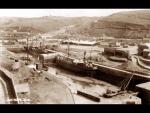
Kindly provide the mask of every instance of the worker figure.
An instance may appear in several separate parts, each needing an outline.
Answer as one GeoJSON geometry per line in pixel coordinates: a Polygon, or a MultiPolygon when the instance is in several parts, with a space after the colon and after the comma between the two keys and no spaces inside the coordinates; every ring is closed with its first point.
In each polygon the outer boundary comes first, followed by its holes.
{"type": "Polygon", "coordinates": [[[19,60],[15,60],[14,64],[12,66],[12,70],[14,71],[18,71],[20,67],[20,63],[19,60]]]}
{"type": "Polygon", "coordinates": [[[83,61],[85,62],[86,51],[84,51],[84,56],[83,61]]]}
{"type": "Polygon", "coordinates": [[[36,64],[36,70],[40,69],[39,68],[38,64],[36,64]]]}

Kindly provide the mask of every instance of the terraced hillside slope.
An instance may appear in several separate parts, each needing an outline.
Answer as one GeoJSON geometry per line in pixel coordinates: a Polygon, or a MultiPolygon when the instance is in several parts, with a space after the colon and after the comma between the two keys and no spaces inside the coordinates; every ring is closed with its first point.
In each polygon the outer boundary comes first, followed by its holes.
{"type": "Polygon", "coordinates": [[[74,29],[74,32],[77,32],[85,35],[98,36],[102,36],[104,34],[108,36],[112,36],[116,38],[150,38],[150,10],[138,10],[140,11],[135,11],[121,12],[113,14],[109,16],[100,18],[98,21],[91,22],[90,24],[82,27],[77,27],[80,29],[74,29]]]}
{"type": "Polygon", "coordinates": [[[1,37],[6,38],[11,38],[9,37],[18,38],[25,37],[29,35],[31,36],[35,35],[39,33],[44,33],[53,31],[61,29],[63,27],[73,25],[79,24],[80,25],[85,23],[89,23],[95,21],[96,18],[97,20],[97,17],[61,17],[49,16],[45,16],[47,17],[30,18],[26,18],[8,17],[0,18],[0,31],[1,37]]]}

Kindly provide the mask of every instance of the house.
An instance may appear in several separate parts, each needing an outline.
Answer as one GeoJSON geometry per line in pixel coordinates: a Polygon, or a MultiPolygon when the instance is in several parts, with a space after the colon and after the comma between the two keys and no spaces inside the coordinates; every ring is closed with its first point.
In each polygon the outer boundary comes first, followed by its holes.
{"type": "Polygon", "coordinates": [[[20,66],[20,62],[17,60],[16,59],[12,66],[12,70],[14,71],[19,70],[20,66]]]}
{"type": "Polygon", "coordinates": [[[144,58],[148,58],[150,53],[150,49],[144,49],[143,51],[143,55],[142,55],[144,58]]]}
{"type": "Polygon", "coordinates": [[[138,51],[138,47],[136,46],[128,46],[127,48],[119,47],[110,47],[104,48],[104,54],[114,56],[122,57],[129,58],[131,55],[136,54],[138,53],[137,49],[138,51]]]}
{"type": "MultiPolygon", "coordinates": [[[[143,56],[143,50],[145,49],[150,49],[150,43],[141,43],[143,44],[139,44],[138,47],[138,54],[142,56],[143,56]]],[[[147,50],[144,51],[146,52],[147,50]]]]}
{"type": "Polygon", "coordinates": [[[66,40],[61,42],[63,43],[61,44],[69,44],[78,45],[91,46],[96,45],[98,43],[95,41],[90,41],[82,40],[78,41],[74,40],[66,40]]]}
{"type": "Polygon", "coordinates": [[[17,41],[21,44],[26,44],[27,43],[27,39],[23,38],[25,39],[18,39],[17,41]]]}
{"type": "Polygon", "coordinates": [[[119,42],[111,42],[110,44],[109,42],[109,47],[120,47],[121,45],[121,43],[119,42]]]}
{"type": "Polygon", "coordinates": [[[44,65],[42,66],[47,65],[52,62],[51,61],[53,62],[54,60],[55,62],[56,57],[60,54],[58,53],[49,53],[47,54],[40,54],[39,57],[40,62],[44,65]]]}

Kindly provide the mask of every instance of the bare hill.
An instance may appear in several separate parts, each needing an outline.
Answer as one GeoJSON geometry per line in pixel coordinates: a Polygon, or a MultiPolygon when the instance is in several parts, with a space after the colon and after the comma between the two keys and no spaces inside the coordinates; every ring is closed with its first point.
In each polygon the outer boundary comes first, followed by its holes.
{"type": "Polygon", "coordinates": [[[150,10],[142,10],[138,11],[134,11],[122,12],[116,13],[106,17],[100,18],[98,21],[92,22],[88,25],[86,27],[82,27],[82,28],[76,31],[77,32],[86,35],[99,36],[103,36],[101,35],[105,34],[109,36],[112,36],[116,38],[150,38],[150,10]]]}
{"type": "Polygon", "coordinates": [[[61,27],[71,25],[80,24],[85,23],[90,21],[91,23],[94,19],[95,20],[96,17],[90,17],[92,18],[84,17],[61,17],[49,16],[45,16],[47,17],[31,18],[14,18],[16,17],[10,18],[0,18],[0,24],[1,28],[2,28],[18,27],[19,26],[21,28],[25,27],[32,28],[34,30],[36,30],[42,32],[48,32],[50,31],[59,29],[61,27]]]}

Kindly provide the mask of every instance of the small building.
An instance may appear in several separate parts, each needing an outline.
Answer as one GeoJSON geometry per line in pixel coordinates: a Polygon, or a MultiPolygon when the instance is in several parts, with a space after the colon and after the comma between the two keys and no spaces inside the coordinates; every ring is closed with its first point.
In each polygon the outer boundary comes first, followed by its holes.
{"type": "Polygon", "coordinates": [[[18,44],[26,44],[27,43],[27,39],[23,38],[25,39],[20,39],[16,40],[20,43],[18,44]]]}
{"type": "Polygon", "coordinates": [[[109,55],[110,55],[114,56],[115,54],[116,48],[114,47],[105,47],[104,50],[104,54],[109,55]]]}
{"type": "Polygon", "coordinates": [[[142,99],[142,103],[145,104],[150,104],[150,82],[145,82],[147,83],[142,83],[135,86],[137,87],[135,87],[138,92],[139,92],[139,97],[142,99]]]}
{"type": "Polygon", "coordinates": [[[142,56],[143,56],[143,50],[146,49],[150,49],[150,43],[142,43],[144,44],[139,44],[138,47],[138,54],[142,56]]]}
{"type": "Polygon", "coordinates": [[[49,53],[47,54],[41,54],[39,55],[39,59],[42,64],[47,64],[51,62],[55,61],[56,57],[60,54],[58,53],[49,53]]]}
{"type": "Polygon", "coordinates": [[[104,47],[108,47],[109,45],[109,43],[105,41],[101,41],[97,43],[100,43],[98,44],[104,47]]]}
{"type": "Polygon", "coordinates": [[[104,48],[104,54],[107,54],[108,55],[122,57],[129,58],[131,55],[136,54],[138,53],[137,48],[138,50],[137,46],[132,47],[134,46],[130,47],[129,45],[127,48],[119,47],[110,47],[104,48]]]}
{"type": "Polygon", "coordinates": [[[104,40],[108,42],[109,42],[115,39],[114,37],[106,36],[108,35],[104,34],[100,37],[99,38],[100,40],[104,40]]]}
{"type": "Polygon", "coordinates": [[[5,45],[11,45],[16,43],[16,40],[2,40],[2,44],[5,45]]]}
{"type": "Polygon", "coordinates": [[[147,57],[149,60],[150,58],[150,52],[147,57]]]}
{"type": "Polygon", "coordinates": [[[150,49],[144,49],[143,51],[143,55],[141,55],[145,58],[148,58],[148,56],[150,53],[150,49]]]}
{"type": "Polygon", "coordinates": [[[19,70],[20,66],[20,62],[17,60],[16,59],[12,66],[12,70],[14,71],[19,70]]]}
{"type": "Polygon", "coordinates": [[[69,44],[78,45],[91,46],[96,45],[98,43],[95,41],[89,41],[83,40],[85,41],[81,40],[79,41],[73,40],[67,40],[60,42],[63,44],[69,44]]]}

